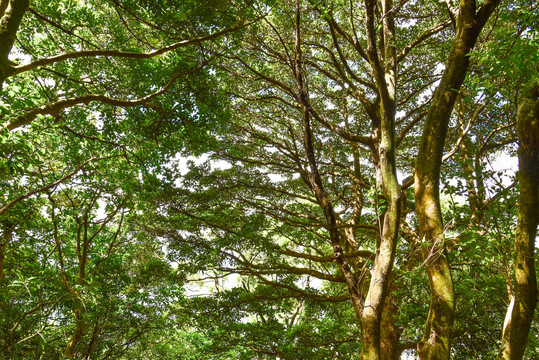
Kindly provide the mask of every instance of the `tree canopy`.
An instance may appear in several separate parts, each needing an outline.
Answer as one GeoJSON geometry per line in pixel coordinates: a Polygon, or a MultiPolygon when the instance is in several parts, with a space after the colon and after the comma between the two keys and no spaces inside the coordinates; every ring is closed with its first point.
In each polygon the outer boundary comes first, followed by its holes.
{"type": "Polygon", "coordinates": [[[539,10],[534,1],[330,0],[195,1],[191,0],[0,0],[0,189],[0,359],[369,359],[518,359],[539,357],[537,270],[534,262],[539,211],[539,10]]]}

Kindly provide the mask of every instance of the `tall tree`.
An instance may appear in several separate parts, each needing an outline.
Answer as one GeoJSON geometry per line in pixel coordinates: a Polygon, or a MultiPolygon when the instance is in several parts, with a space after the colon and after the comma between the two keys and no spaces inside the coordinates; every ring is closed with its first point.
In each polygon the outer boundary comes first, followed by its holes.
{"type": "Polygon", "coordinates": [[[128,213],[145,207],[139,204],[147,186],[175,152],[187,146],[199,151],[209,144],[201,141],[209,123],[216,128],[223,117],[217,93],[201,73],[210,60],[196,46],[205,41],[214,41],[241,28],[250,16],[242,6],[222,12],[217,5],[176,2],[168,9],[159,2],[152,3],[107,1],[85,2],[2,1],[0,8],[2,45],[1,75],[2,89],[0,109],[2,118],[0,172],[3,203],[0,208],[2,235],[0,259],[1,304],[3,308],[1,350],[8,356],[42,356],[56,359],[63,353],[70,358],[121,355],[133,344],[149,338],[149,329],[159,330],[171,324],[154,314],[166,309],[164,297],[179,298],[179,277],[168,264],[162,263],[162,246],[149,238],[137,241],[128,213]],[[170,279],[157,286],[149,281],[156,276],[170,279]],[[50,324],[60,325],[59,331],[49,330],[50,324]]]}
{"type": "MultiPolygon", "coordinates": [[[[449,26],[450,21],[438,23],[401,49],[400,55],[396,48],[395,19],[401,10],[405,14],[403,3],[395,8],[391,2],[365,2],[364,9],[354,16],[363,17],[365,33],[359,34],[353,18],[348,19],[344,4],[333,2],[312,2],[313,9],[323,21],[316,30],[300,31],[296,22],[296,45],[289,47],[286,35],[280,31],[281,23],[269,23],[269,29],[273,30],[277,43],[261,42],[254,47],[267,50],[267,55],[274,59],[272,65],[263,67],[250,63],[245,57],[237,58],[243,68],[247,68],[255,78],[266,80],[267,86],[262,92],[271,92],[273,99],[260,93],[258,100],[281,101],[288,106],[303,109],[305,139],[310,139],[310,117],[343,140],[367,147],[371,153],[376,183],[376,194],[384,200],[384,210],[379,219],[379,232],[369,289],[362,297],[357,284],[362,270],[359,266],[355,279],[345,262],[340,263],[359,319],[362,324],[363,337],[362,347],[365,358],[379,358],[380,354],[380,326],[394,260],[401,212],[401,186],[397,182],[395,149],[397,142],[395,115],[397,111],[396,93],[400,90],[396,75],[400,64],[405,75],[400,80],[406,85],[406,71],[412,68],[404,61],[410,51],[449,26]],[[358,109],[369,121],[372,134],[361,136],[349,130],[349,116],[342,110],[342,120],[324,110],[327,101],[333,101],[333,96],[319,85],[324,78],[340,87],[362,106],[358,109]],[[294,91],[283,76],[289,67],[298,85],[299,92],[294,91]],[[309,57],[301,52],[302,45],[309,48],[309,57]],[[308,92],[315,95],[318,99],[310,102],[308,92]],[[302,68],[303,64],[311,69],[308,76],[302,68]],[[276,94],[282,92],[293,104],[276,94]],[[283,65],[278,71],[277,64],[283,65]]],[[[428,109],[423,146],[420,150],[416,170],[416,200],[421,236],[428,239],[425,255],[428,271],[443,271],[444,278],[432,274],[432,312],[425,329],[425,339],[421,345],[423,357],[449,356],[449,342],[453,316],[453,293],[448,266],[441,251],[434,247],[436,237],[426,236],[426,225],[432,223],[424,215],[433,201],[438,203],[438,186],[445,134],[455,98],[467,72],[469,55],[482,29],[498,3],[484,3],[477,12],[475,2],[463,2],[458,11],[451,9],[457,18],[455,41],[441,82],[434,94],[433,99],[422,106],[428,109]],[[438,156],[425,147],[436,149],[438,156]],[[432,192],[427,197],[424,188],[432,192]],[[444,306],[437,306],[440,298],[444,306]],[[440,351],[438,341],[444,349],[440,351]]],[[[332,244],[339,244],[338,231],[332,229],[334,207],[325,192],[317,167],[313,147],[306,141],[306,158],[311,174],[305,178],[307,186],[311,188],[326,218],[332,244]]],[[[419,110],[411,102],[418,93],[404,94],[400,105],[412,114],[419,110]]],[[[302,16],[318,24],[318,20],[307,6],[296,12],[296,20],[302,16]]],[[[418,116],[400,135],[399,143],[422,117],[418,116]]],[[[258,40],[257,35],[243,47],[243,51],[258,40]]],[[[444,231],[439,212],[439,235],[444,231]]],[[[338,260],[340,251],[337,245],[335,254],[338,260]]],[[[356,242],[352,234],[351,244],[356,242]]],[[[425,88],[433,83],[426,82],[425,88]]]]}
{"type": "Polygon", "coordinates": [[[451,335],[454,319],[454,310],[455,300],[450,268],[445,252],[444,237],[444,228],[439,197],[440,173],[446,134],[454,104],[459,91],[468,71],[470,54],[485,24],[499,3],[499,1],[486,1],[477,9],[476,1],[459,1],[458,15],[456,19],[456,32],[454,45],[449,55],[441,81],[434,93],[426,118],[415,171],[415,199],[420,238],[428,244],[424,252],[431,290],[431,304],[423,338],[418,350],[421,359],[449,359],[451,335]]]}
{"type": "Polygon", "coordinates": [[[537,279],[534,256],[537,228],[539,224],[539,211],[536,204],[539,199],[539,83],[534,83],[520,98],[517,116],[517,124],[519,139],[519,148],[518,152],[520,193],[518,225],[516,230],[514,250],[514,274],[515,278],[514,293],[510,295],[510,301],[504,323],[499,359],[522,359],[525,351],[531,324],[537,303],[537,279]]]}

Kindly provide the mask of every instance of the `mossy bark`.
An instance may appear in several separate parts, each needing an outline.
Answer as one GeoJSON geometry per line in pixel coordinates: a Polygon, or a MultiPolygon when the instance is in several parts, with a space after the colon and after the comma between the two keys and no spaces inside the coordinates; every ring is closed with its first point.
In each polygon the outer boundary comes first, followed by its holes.
{"type": "Polygon", "coordinates": [[[454,311],[455,297],[449,264],[446,254],[444,239],[444,231],[439,194],[440,173],[445,140],[451,114],[459,91],[469,68],[469,55],[474,46],[481,31],[490,16],[499,3],[499,0],[485,1],[477,10],[475,0],[460,0],[459,15],[457,20],[455,41],[440,83],[436,90],[425,122],[415,170],[415,201],[420,235],[424,248],[423,254],[426,264],[431,293],[429,314],[425,326],[423,337],[418,347],[420,359],[450,359],[451,334],[455,315],[454,311]]]}
{"type": "Polygon", "coordinates": [[[514,251],[514,291],[511,297],[504,323],[501,347],[497,358],[501,360],[519,360],[523,358],[532,321],[537,303],[537,283],[534,256],[534,249],[537,230],[539,223],[539,82],[537,82],[532,90],[520,98],[517,116],[517,123],[519,139],[519,148],[518,153],[519,165],[520,198],[519,215],[515,238],[514,251]]]}
{"type": "Polygon", "coordinates": [[[82,303],[79,299],[75,299],[75,307],[74,312],[76,323],[76,327],[74,332],[69,342],[68,343],[64,352],[67,358],[75,358],[75,351],[78,344],[86,332],[87,330],[87,326],[84,320],[83,312],[82,303]]]}
{"type": "Polygon", "coordinates": [[[371,115],[374,142],[372,150],[377,177],[377,188],[383,195],[388,203],[385,211],[380,217],[380,228],[379,241],[372,271],[372,276],[361,314],[362,348],[360,358],[366,360],[375,360],[389,357],[393,346],[397,347],[399,343],[388,345],[389,339],[382,337],[388,335],[385,328],[383,332],[381,327],[384,320],[388,321],[387,312],[390,280],[395,257],[402,206],[402,191],[396,175],[396,163],[395,154],[396,150],[395,127],[396,104],[395,100],[396,90],[396,55],[394,41],[395,34],[394,17],[392,13],[393,4],[392,0],[385,0],[380,2],[383,17],[380,42],[376,42],[375,17],[376,1],[370,0],[365,2],[365,8],[366,12],[365,23],[367,34],[367,55],[376,80],[377,87],[380,94],[380,102],[378,114],[371,115]]]}
{"type": "Polygon", "coordinates": [[[29,0],[1,0],[0,3],[0,90],[5,79],[12,73],[13,68],[9,62],[8,57],[15,41],[17,32],[21,21],[29,6],[29,0]]]}

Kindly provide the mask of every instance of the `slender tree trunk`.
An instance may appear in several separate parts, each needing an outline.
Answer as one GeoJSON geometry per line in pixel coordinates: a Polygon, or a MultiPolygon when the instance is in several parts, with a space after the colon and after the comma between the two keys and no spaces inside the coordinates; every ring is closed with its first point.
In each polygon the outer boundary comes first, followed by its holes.
{"type": "MultiPolygon", "coordinates": [[[[388,323],[392,316],[384,318],[383,316],[386,311],[392,312],[388,309],[385,309],[389,290],[390,275],[392,270],[395,254],[398,235],[398,226],[401,212],[400,187],[396,182],[396,177],[390,176],[388,178],[386,173],[384,184],[384,193],[389,195],[387,200],[388,204],[386,212],[383,216],[382,231],[380,238],[380,244],[378,248],[371,274],[371,279],[368,292],[365,300],[361,315],[362,343],[361,359],[368,360],[373,360],[382,358],[381,353],[381,347],[384,342],[391,340],[382,338],[382,332],[381,327],[384,319],[388,323]]],[[[383,148],[380,152],[384,157],[381,161],[383,171],[391,170],[394,163],[383,148]]],[[[389,334],[388,329],[384,329],[384,335],[389,334]]]]}
{"type": "MultiPolygon", "coordinates": [[[[65,352],[66,357],[71,358],[75,358],[75,351],[78,344],[88,330],[88,327],[84,320],[84,310],[82,302],[80,298],[80,291],[72,295],[75,295],[74,302],[74,307],[73,311],[75,318],[76,329],[66,347],[65,352]]],[[[80,231],[78,231],[77,238],[77,252],[79,263],[79,271],[78,284],[82,289],[86,284],[86,273],[85,269],[87,261],[87,251],[89,244],[87,236],[87,219],[85,214],[84,221],[84,238],[82,250],[80,244],[81,242],[80,231]]],[[[79,230],[81,225],[78,221],[79,230]]]]}
{"type": "Polygon", "coordinates": [[[86,360],[91,360],[91,357],[97,342],[97,338],[99,334],[102,330],[103,326],[99,327],[99,322],[96,322],[96,323],[93,330],[92,335],[88,349],[85,359],[86,360]]]}
{"type": "Polygon", "coordinates": [[[444,232],[439,194],[440,169],[446,135],[450,117],[459,90],[465,78],[469,65],[469,55],[475,44],[481,31],[500,0],[485,0],[477,12],[475,0],[461,0],[456,27],[456,38],[440,83],[436,90],[426,118],[415,170],[415,198],[420,237],[425,244],[424,255],[431,292],[430,307],[422,340],[418,346],[420,359],[449,359],[452,326],[454,321],[454,309],[455,297],[449,264],[446,254],[444,240],[444,232]]]}
{"type": "MultiPolygon", "coordinates": [[[[380,236],[380,243],[375,257],[368,292],[362,305],[363,295],[357,274],[353,273],[349,264],[344,256],[334,210],[325,190],[319,173],[312,142],[309,98],[303,84],[302,57],[300,42],[300,17],[299,0],[296,0],[296,59],[295,64],[298,89],[298,100],[301,105],[303,114],[304,142],[310,170],[309,182],[312,190],[325,215],[328,229],[336,260],[345,278],[356,315],[361,324],[362,330],[362,359],[375,360],[380,359],[381,347],[381,327],[382,317],[388,291],[390,276],[393,264],[398,234],[398,226],[400,219],[400,187],[396,179],[395,156],[395,141],[394,120],[395,116],[394,87],[394,74],[393,67],[385,74],[391,87],[387,86],[381,66],[377,62],[377,71],[381,78],[382,88],[385,93],[380,112],[381,120],[373,119],[378,125],[375,131],[379,144],[374,146],[373,151],[381,181],[381,189],[387,197],[388,205],[386,212],[382,217],[383,221],[380,236]]],[[[384,319],[389,322],[393,320],[393,316],[389,316],[384,319]]]]}
{"type": "Polygon", "coordinates": [[[375,76],[378,90],[381,99],[378,114],[379,118],[372,117],[374,142],[373,151],[374,161],[377,174],[377,187],[383,194],[387,202],[387,209],[381,217],[381,224],[380,241],[377,251],[372,271],[372,276],[361,316],[362,340],[361,360],[376,360],[381,358],[381,348],[383,341],[381,327],[389,290],[390,276],[394,262],[401,214],[401,188],[397,180],[395,154],[395,120],[396,106],[395,101],[396,87],[396,57],[394,41],[394,23],[391,0],[385,0],[380,2],[381,9],[383,14],[382,33],[379,44],[382,49],[379,56],[377,48],[375,24],[375,14],[376,2],[372,0],[365,1],[367,40],[367,55],[375,76]]]}
{"type": "Polygon", "coordinates": [[[77,299],[75,302],[75,307],[74,313],[76,321],[76,329],[66,347],[65,352],[66,357],[70,358],[75,358],[75,353],[76,347],[86,332],[87,331],[87,327],[84,321],[83,316],[83,312],[82,305],[81,301],[77,299]]]}
{"type": "MultiPolygon", "coordinates": [[[[466,123],[469,120],[463,110],[462,92],[457,99],[457,119],[459,130],[459,135],[462,139],[459,150],[462,158],[463,169],[465,174],[466,187],[468,194],[469,204],[471,212],[471,223],[475,223],[478,224],[482,222],[483,215],[484,189],[479,189],[482,183],[478,178],[474,166],[474,161],[472,153],[472,146],[471,141],[465,133],[466,123]]],[[[473,116],[472,121],[476,119],[487,104],[478,108],[473,116]]],[[[483,154],[477,154],[478,158],[483,154]]]]}
{"type": "Polygon", "coordinates": [[[361,319],[361,294],[359,280],[356,275],[352,272],[347,259],[345,258],[340,238],[335,211],[323,185],[321,177],[319,172],[313,145],[313,136],[311,126],[311,113],[308,94],[304,86],[303,73],[303,61],[301,47],[300,24],[300,0],[295,0],[295,7],[296,16],[295,21],[295,29],[296,33],[295,46],[296,55],[295,60],[295,73],[298,89],[298,102],[300,103],[303,117],[304,143],[306,155],[310,170],[308,182],[311,189],[315,197],[325,216],[331,243],[334,252],[335,260],[339,267],[345,278],[355,312],[358,319],[361,319]]]}
{"type": "Polygon", "coordinates": [[[537,283],[534,259],[534,250],[537,227],[539,222],[539,83],[538,81],[529,95],[521,96],[517,114],[517,123],[519,138],[519,148],[518,152],[519,162],[520,199],[519,214],[514,249],[514,290],[511,296],[504,323],[501,348],[497,359],[510,360],[519,360],[523,358],[530,328],[537,302],[537,283]]]}

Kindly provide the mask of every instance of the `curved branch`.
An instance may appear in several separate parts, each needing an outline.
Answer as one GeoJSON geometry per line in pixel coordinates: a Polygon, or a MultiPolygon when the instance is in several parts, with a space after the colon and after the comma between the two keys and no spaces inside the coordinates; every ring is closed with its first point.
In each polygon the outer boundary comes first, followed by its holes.
{"type": "Polygon", "coordinates": [[[344,129],[332,123],[327,120],[311,107],[310,106],[310,102],[307,103],[309,107],[309,111],[312,115],[314,119],[326,128],[331,131],[343,138],[349,141],[356,142],[370,147],[373,143],[373,140],[371,136],[361,136],[350,133],[344,129]]]}
{"type": "Polygon", "coordinates": [[[297,293],[303,297],[311,299],[315,301],[322,302],[326,302],[335,303],[347,301],[351,298],[349,295],[334,296],[322,294],[314,294],[297,288],[292,286],[272,281],[266,278],[259,274],[252,274],[255,276],[264,284],[288,290],[293,293],[297,293]]]}
{"type": "Polygon", "coordinates": [[[428,110],[425,110],[418,114],[418,116],[409,123],[403,130],[399,135],[396,141],[396,146],[398,147],[403,140],[404,138],[411,129],[428,114],[428,110]]]}
{"type": "Polygon", "coordinates": [[[57,22],[56,22],[45,16],[39,13],[34,9],[29,7],[28,11],[32,14],[38,19],[43,21],[55,27],[61,31],[72,36],[76,37],[82,41],[92,46],[97,48],[97,46],[89,41],[80,36],[79,36],[71,29],[67,29],[62,26],[57,22]]]}
{"type": "Polygon", "coordinates": [[[245,24],[241,23],[239,25],[225,29],[209,35],[181,41],[159,49],[149,52],[135,52],[116,50],[86,50],[66,53],[38,60],[35,61],[29,64],[13,67],[10,74],[12,76],[34,69],[41,66],[50,65],[62,61],[72,59],[92,57],[107,57],[124,58],[145,59],[152,58],[177,49],[193,45],[197,45],[209,40],[213,40],[219,37],[250,25],[255,22],[264,17],[265,15],[245,24]]]}
{"type": "MultiPolygon", "coordinates": [[[[482,143],[479,147],[477,151],[478,156],[483,156],[483,152],[487,149],[488,149],[490,144],[489,142],[492,137],[497,133],[508,128],[515,126],[516,122],[511,122],[511,123],[503,125],[500,126],[490,132],[482,143]]],[[[503,145],[517,141],[514,139],[508,139],[508,141],[504,141],[499,145],[503,145]]],[[[495,145],[491,147],[495,148],[495,145]]]]}
{"type": "Polygon", "coordinates": [[[58,116],[62,110],[71,107],[78,105],[87,105],[94,101],[114,106],[123,107],[131,107],[145,104],[150,100],[164,93],[169,90],[176,80],[182,77],[192,73],[199,68],[184,73],[173,76],[166,85],[159,90],[142,98],[131,100],[114,99],[104,95],[96,94],[89,94],[74,98],[66,99],[31,110],[4,124],[5,127],[10,131],[21,126],[27,125],[37,118],[40,115],[49,115],[58,116]]]}
{"type": "Polygon", "coordinates": [[[435,34],[441,31],[452,24],[451,18],[443,23],[438,25],[435,27],[428,30],[423,34],[411,43],[402,49],[402,51],[398,54],[397,59],[397,63],[401,62],[411,50],[421,43],[435,34]]]}
{"type": "Polygon", "coordinates": [[[491,100],[486,100],[482,105],[478,107],[469,121],[466,127],[462,132],[462,133],[457,140],[457,141],[452,149],[452,150],[445,154],[442,158],[442,162],[444,162],[450,158],[457,152],[460,147],[462,143],[462,142],[470,130],[473,124],[476,120],[480,114],[487,106],[490,101],[491,100]]]}
{"type": "MultiPolygon", "coordinates": [[[[286,255],[305,259],[317,262],[335,262],[335,255],[325,256],[316,256],[299,252],[286,248],[285,249],[281,249],[275,250],[279,253],[286,255]]],[[[372,260],[375,258],[375,254],[369,251],[365,250],[360,250],[348,254],[344,254],[344,258],[361,257],[367,260],[372,260]]]]}

